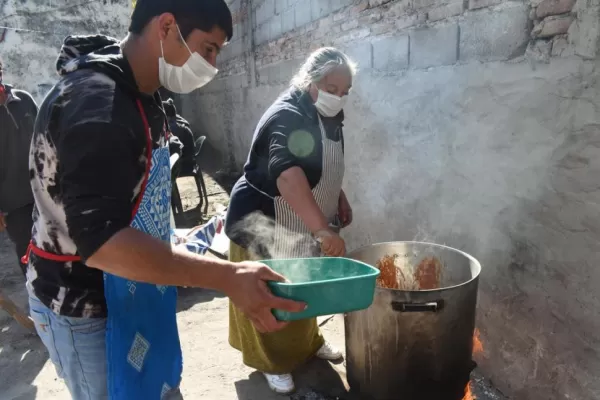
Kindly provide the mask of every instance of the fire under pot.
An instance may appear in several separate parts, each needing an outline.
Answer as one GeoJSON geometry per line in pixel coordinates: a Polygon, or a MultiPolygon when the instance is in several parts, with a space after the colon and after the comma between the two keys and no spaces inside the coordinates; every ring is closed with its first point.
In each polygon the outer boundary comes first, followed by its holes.
{"type": "Polygon", "coordinates": [[[347,378],[353,392],[360,394],[360,399],[381,400],[463,400],[470,378],[470,374],[476,365],[472,360],[478,284],[481,267],[477,260],[464,252],[445,246],[420,242],[391,242],[371,245],[352,252],[348,257],[382,268],[373,303],[368,309],[347,314],[345,320],[347,378]],[[395,282],[390,282],[389,271],[385,271],[386,263],[394,268],[395,282]]]}

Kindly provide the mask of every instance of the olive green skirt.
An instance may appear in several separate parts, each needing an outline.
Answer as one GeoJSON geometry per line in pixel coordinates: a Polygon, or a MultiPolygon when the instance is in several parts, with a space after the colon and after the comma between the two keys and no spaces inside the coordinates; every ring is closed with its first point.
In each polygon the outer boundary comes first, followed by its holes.
{"type": "MultiPolygon", "coordinates": [[[[266,334],[258,332],[248,318],[234,305],[230,301],[229,312],[229,342],[232,347],[242,352],[244,364],[259,371],[274,374],[291,373],[299,366],[315,355],[320,348],[325,342],[320,332],[316,319],[293,321],[281,331],[266,334]]],[[[230,246],[229,259],[234,262],[238,262],[252,259],[250,255],[246,250],[232,242],[230,246]]]]}

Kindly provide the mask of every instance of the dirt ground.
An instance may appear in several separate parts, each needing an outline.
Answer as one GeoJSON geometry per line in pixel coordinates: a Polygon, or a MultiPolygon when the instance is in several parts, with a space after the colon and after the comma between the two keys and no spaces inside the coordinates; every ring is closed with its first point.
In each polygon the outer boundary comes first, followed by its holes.
{"type": "MultiPolygon", "coordinates": [[[[216,292],[189,288],[180,290],[178,321],[184,355],[184,370],[182,391],[186,399],[224,399],[259,400],[282,399],[270,392],[261,376],[241,363],[241,356],[227,344],[228,326],[228,300],[216,292]]],[[[55,400],[70,399],[68,392],[62,381],[58,379],[44,347],[36,336],[28,332],[9,317],[5,312],[0,310],[0,400],[51,399],[55,400]]],[[[3,292],[25,310],[27,303],[24,281],[16,263],[16,256],[6,234],[0,232],[0,280],[3,292]]],[[[303,388],[294,399],[319,397],[304,396],[308,390],[321,388],[325,392],[335,395],[343,392],[343,386],[334,366],[327,363],[314,361],[297,375],[297,385],[303,388]]],[[[183,178],[178,181],[186,218],[183,225],[193,226],[200,215],[195,206],[199,203],[193,179],[183,178]]],[[[209,207],[207,219],[226,206],[228,199],[227,191],[206,175],[207,191],[209,195],[209,207]]],[[[325,324],[324,332],[331,341],[339,346],[343,346],[343,327],[340,319],[334,319],[325,324]]]]}
{"type": "MultiPolygon", "coordinates": [[[[239,354],[228,345],[228,300],[215,292],[199,289],[181,289],[178,322],[184,357],[184,368],[182,391],[186,399],[208,399],[273,400],[287,398],[294,400],[319,400],[356,398],[347,393],[344,381],[344,363],[337,365],[315,360],[310,362],[295,375],[299,391],[291,397],[279,396],[269,391],[261,375],[243,365],[239,354]]],[[[9,317],[4,311],[0,310],[0,400],[21,400],[42,399],[65,400],[70,398],[65,386],[58,378],[43,346],[36,335],[28,332],[9,317]]],[[[5,233],[0,233],[0,283],[3,291],[11,297],[14,302],[25,309],[27,300],[23,279],[17,266],[12,247],[5,233]]],[[[192,227],[201,214],[194,208],[198,200],[192,179],[183,178],[178,181],[185,210],[186,223],[192,227]]],[[[323,332],[327,339],[340,348],[344,348],[343,320],[340,315],[329,319],[321,319],[323,332]]],[[[207,175],[206,180],[210,203],[208,217],[225,206],[228,200],[227,191],[207,175]]],[[[489,389],[480,386],[478,399],[497,399],[489,389]]],[[[230,186],[230,181],[222,186],[230,186]]]]}

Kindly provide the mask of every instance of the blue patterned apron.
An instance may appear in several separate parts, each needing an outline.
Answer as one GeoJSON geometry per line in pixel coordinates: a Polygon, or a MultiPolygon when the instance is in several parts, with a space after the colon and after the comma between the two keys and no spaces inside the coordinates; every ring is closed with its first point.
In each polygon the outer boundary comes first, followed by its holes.
{"type": "MultiPolygon", "coordinates": [[[[107,356],[108,391],[110,400],[159,400],[172,389],[178,388],[181,378],[183,364],[176,319],[177,287],[156,285],[133,281],[105,273],[104,278],[104,289],[108,310],[106,340],[107,356]]],[[[152,161],[147,169],[136,211],[131,224],[132,227],[170,244],[170,208],[171,186],[170,157],[167,140],[163,147],[153,150],[150,128],[141,103],[138,99],[137,104],[144,123],[147,136],[148,158],[152,161]]]]}

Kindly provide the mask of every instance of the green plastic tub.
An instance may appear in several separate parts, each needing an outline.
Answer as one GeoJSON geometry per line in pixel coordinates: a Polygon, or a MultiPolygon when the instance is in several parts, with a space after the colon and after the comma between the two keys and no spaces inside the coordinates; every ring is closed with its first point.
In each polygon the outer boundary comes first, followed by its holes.
{"type": "Polygon", "coordinates": [[[379,270],[365,263],[345,258],[334,258],[323,257],[319,258],[277,260],[261,261],[287,278],[292,283],[269,282],[269,286],[274,294],[280,297],[304,302],[308,306],[303,312],[293,313],[278,310],[272,310],[277,320],[288,321],[305,319],[318,316],[350,312],[368,308],[373,300],[377,276],[379,275],[379,270]]]}

